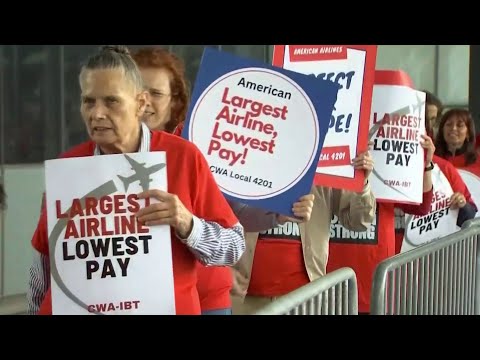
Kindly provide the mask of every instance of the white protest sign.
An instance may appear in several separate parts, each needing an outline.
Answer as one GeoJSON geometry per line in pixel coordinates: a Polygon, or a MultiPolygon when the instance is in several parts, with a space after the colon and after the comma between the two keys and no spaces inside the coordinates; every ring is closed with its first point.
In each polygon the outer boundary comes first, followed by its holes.
{"type": "Polygon", "coordinates": [[[456,224],[458,216],[458,209],[450,209],[450,198],[454,193],[448,180],[436,164],[432,171],[433,195],[432,202],[429,214],[425,216],[418,216],[407,214],[405,216],[405,233],[401,251],[402,252],[408,251],[433,240],[452,234],[460,229],[456,224]]]}
{"type": "Polygon", "coordinates": [[[51,266],[52,306],[53,314],[70,314],[74,315],[91,314],[175,314],[175,307],[170,226],[159,226],[147,227],[137,222],[135,215],[139,210],[149,204],[150,200],[139,200],[137,194],[150,188],[167,191],[166,159],[164,151],[49,160],[45,162],[49,242],[51,266]]]}
{"type": "MultiPolygon", "coordinates": [[[[464,169],[457,169],[471,194],[473,202],[477,205],[478,208],[480,208],[480,177],[479,177],[472,172],[469,171],[464,169]]],[[[480,217],[480,211],[477,211],[476,216],[476,217],[480,217]]]]}
{"type": "Polygon", "coordinates": [[[303,90],[281,74],[265,69],[242,69],[241,71],[233,72],[220,79],[207,90],[192,112],[190,138],[208,158],[210,168],[215,175],[217,182],[226,194],[247,199],[262,199],[287,190],[296,184],[309,169],[318,147],[318,123],[312,105],[303,90]],[[294,149],[285,141],[277,141],[287,135],[296,139],[302,139],[306,146],[294,149]],[[269,84],[271,90],[253,95],[251,88],[257,84],[269,84]],[[282,163],[290,164],[288,170],[283,166],[277,166],[282,163]],[[304,119],[300,127],[295,119],[304,119]],[[258,166],[269,162],[273,166],[258,166]],[[297,106],[288,106],[290,102],[295,102],[297,106]],[[214,121],[204,121],[209,118],[214,121]]]}
{"type": "Polygon", "coordinates": [[[316,185],[360,191],[364,184],[363,172],[354,170],[351,161],[357,155],[359,148],[366,149],[367,143],[368,124],[371,110],[373,82],[377,49],[377,45],[275,45],[273,64],[286,69],[332,81],[340,85],[337,101],[329,123],[329,128],[318,164],[315,180],[316,185]]]}
{"type": "Polygon", "coordinates": [[[330,81],[322,80],[209,48],[205,48],[182,135],[196,145],[204,156],[220,189],[229,200],[241,202],[254,207],[287,215],[293,215],[292,206],[301,196],[310,192],[322,146],[328,129],[328,122],[336,100],[339,86],[330,81]]]}
{"type": "Polygon", "coordinates": [[[425,93],[414,90],[406,86],[388,85],[379,85],[375,84],[373,92],[373,100],[370,127],[370,139],[373,143],[372,155],[375,165],[371,180],[371,187],[377,201],[420,204],[423,198],[424,151],[420,143],[421,135],[425,134],[425,93]]]}

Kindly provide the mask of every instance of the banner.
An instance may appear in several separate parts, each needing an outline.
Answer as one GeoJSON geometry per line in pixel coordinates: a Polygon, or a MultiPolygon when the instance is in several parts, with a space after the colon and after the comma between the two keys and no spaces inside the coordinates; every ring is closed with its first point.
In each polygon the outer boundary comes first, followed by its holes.
{"type": "Polygon", "coordinates": [[[360,192],[364,185],[364,172],[359,170],[355,171],[351,162],[356,155],[366,150],[368,146],[368,132],[371,107],[377,49],[377,45],[274,45],[273,65],[339,84],[340,88],[334,110],[329,120],[329,128],[318,164],[315,179],[316,185],[350,190],[360,192]]]}
{"type": "Polygon", "coordinates": [[[45,162],[49,242],[51,267],[52,304],[53,314],[69,314],[73,315],[94,314],[130,315],[147,314],[175,314],[175,306],[170,229],[167,225],[148,227],[137,222],[135,214],[155,200],[140,200],[137,194],[150,188],[167,191],[167,179],[166,158],[164,152],[143,152],[131,154],[124,154],[50,160],[45,162]]]}
{"type": "MultiPolygon", "coordinates": [[[[474,173],[464,169],[457,169],[467,187],[471,194],[473,202],[474,202],[479,210],[480,210],[480,177],[479,177],[475,174],[474,173]]],[[[478,211],[477,212],[475,217],[480,217],[480,211],[478,211]]]]}
{"type": "Polygon", "coordinates": [[[436,163],[432,171],[433,195],[432,202],[429,214],[424,216],[420,216],[405,214],[405,233],[402,245],[401,252],[408,251],[432,240],[452,234],[461,229],[456,225],[459,209],[450,209],[450,199],[453,193],[450,183],[436,163]]]}
{"type": "Polygon", "coordinates": [[[286,215],[293,215],[292,206],[301,196],[310,193],[316,167],[338,92],[338,85],[329,81],[321,80],[229,54],[206,48],[200,66],[193,92],[192,99],[182,136],[196,144],[206,158],[219,187],[228,199],[286,215]]]}
{"type": "Polygon", "coordinates": [[[338,216],[334,215],[333,214],[330,226],[330,243],[352,244],[369,245],[378,245],[378,223],[379,219],[378,210],[377,206],[376,214],[372,223],[367,231],[362,232],[346,229],[340,222],[338,216]]]}
{"type": "Polygon", "coordinates": [[[271,229],[266,230],[259,233],[259,240],[290,240],[301,241],[300,229],[298,223],[288,221],[283,224],[275,227],[271,229]]]}
{"type": "Polygon", "coordinates": [[[419,204],[423,201],[423,180],[425,164],[424,157],[424,150],[420,143],[421,135],[425,134],[425,93],[411,89],[408,75],[400,71],[377,71],[375,81],[369,137],[373,144],[372,156],[374,160],[374,169],[370,180],[372,190],[378,202],[389,202],[419,204]]]}

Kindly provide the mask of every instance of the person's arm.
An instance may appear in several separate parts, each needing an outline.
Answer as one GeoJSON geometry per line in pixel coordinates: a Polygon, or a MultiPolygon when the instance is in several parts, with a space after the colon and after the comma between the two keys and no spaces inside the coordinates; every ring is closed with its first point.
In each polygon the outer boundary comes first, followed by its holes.
{"type": "MultiPolygon", "coordinates": [[[[338,217],[341,224],[346,228],[350,230],[361,232],[367,231],[374,220],[376,211],[376,201],[372,192],[368,179],[374,167],[373,159],[368,150],[361,153],[352,160],[352,164],[356,170],[363,170],[365,173],[365,180],[363,190],[359,193],[337,189],[332,189],[332,213],[338,217]]],[[[373,142],[369,141],[369,147],[373,146],[373,142]]]]}
{"type": "Polygon", "coordinates": [[[433,158],[435,151],[435,147],[432,139],[427,135],[421,135],[420,144],[424,150],[425,156],[425,166],[423,180],[423,192],[422,203],[417,205],[405,204],[396,204],[396,207],[400,208],[405,213],[414,215],[423,216],[427,215],[430,211],[433,194],[433,185],[432,181],[431,172],[433,169],[433,158]]]}
{"type": "Polygon", "coordinates": [[[422,203],[417,205],[407,204],[396,204],[396,207],[400,208],[405,213],[414,215],[423,216],[427,215],[430,211],[433,195],[433,187],[430,187],[430,191],[425,191],[425,186],[422,199],[422,203]]]}
{"type": "Polygon", "coordinates": [[[227,200],[234,213],[244,228],[245,232],[259,232],[268,230],[278,226],[278,216],[276,213],[263,210],[264,209],[255,208],[239,202],[227,200]]]}
{"type": "Polygon", "coordinates": [[[315,198],[313,194],[308,194],[301,197],[292,205],[292,210],[294,217],[283,215],[253,207],[234,201],[229,201],[230,206],[244,228],[245,232],[260,232],[268,230],[283,224],[288,221],[295,222],[306,222],[310,220],[311,215],[315,198]]]}
{"type": "Polygon", "coordinates": [[[185,140],[180,140],[176,146],[176,153],[181,155],[181,163],[177,163],[177,172],[185,174],[177,188],[178,195],[155,189],[148,190],[138,194],[140,199],[151,198],[159,200],[138,211],[136,215],[139,221],[147,226],[162,225],[166,224],[171,226],[177,239],[186,245],[189,249],[202,264],[213,266],[232,266],[238,261],[245,251],[245,241],[243,228],[222,194],[205,158],[194,144],[185,140]]]}
{"type": "Polygon", "coordinates": [[[245,250],[245,242],[242,225],[239,222],[232,227],[227,228],[222,226],[217,222],[209,221],[193,216],[193,227],[191,233],[185,240],[177,235],[181,241],[187,245],[201,263],[208,266],[232,266],[238,261],[245,250]]]}
{"type": "Polygon", "coordinates": [[[32,315],[37,314],[40,307],[50,286],[50,263],[48,253],[48,243],[47,220],[45,204],[43,203],[38,223],[31,242],[34,249],[34,255],[32,264],[29,271],[29,276],[27,294],[27,303],[28,313],[32,315]]]}
{"type": "Polygon", "coordinates": [[[337,189],[332,189],[332,210],[333,214],[337,215],[341,224],[346,228],[353,231],[363,232],[368,230],[374,220],[376,211],[376,201],[369,184],[368,181],[364,186],[363,190],[359,193],[337,189]]]}
{"type": "Polygon", "coordinates": [[[27,308],[28,314],[33,315],[37,314],[40,308],[40,306],[47,292],[50,285],[50,268],[49,257],[36,251],[35,250],[33,262],[30,268],[27,295],[27,308]]]}
{"type": "Polygon", "coordinates": [[[457,221],[457,226],[461,227],[464,222],[474,218],[478,210],[477,206],[474,202],[469,190],[455,166],[446,160],[442,165],[443,169],[442,170],[449,182],[454,193],[451,198],[451,203],[450,205],[452,209],[458,208],[459,210],[457,221]]]}

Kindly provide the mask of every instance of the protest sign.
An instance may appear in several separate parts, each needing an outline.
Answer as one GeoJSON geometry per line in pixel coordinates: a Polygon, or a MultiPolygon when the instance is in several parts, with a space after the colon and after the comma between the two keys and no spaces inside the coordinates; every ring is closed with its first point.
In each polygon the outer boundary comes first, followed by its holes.
{"type": "Polygon", "coordinates": [[[151,188],[167,191],[166,158],[164,152],[143,152],[139,153],[49,160],[45,164],[48,224],[52,293],[52,304],[53,314],[175,314],[173,274],[170,229],[167,225],[148,227],[138,222],[134,214],[155,200],[140,200],[136,194],[151,188]]]}
{"type": "MultiPolygon", "coordinates": [[[[465,169],[457,169],[467,187],[471,194],[473,202],[475,203],[478,208],[480,208],[480,177],[473,172],[465,169]]],[[[477,210],[476,217],[480,217],[480,211],[477,210]]]]}
{"type": "Polygon", "coordinates": [[[227,198],[260,208],[292,216],[292,206],[301,196],[310,193],[316,167],[338,91],[338,85],[329,81],[321,80],[208,48],[204,52],[194,88],[191,102],[182,136],[195,143],[205,157],[221,190],[227,198]]]}
{"type": "Polygon", "coordinates": [[[356,191],[361,191],[364,185],[364,172],[359,170],[355,171],[351,163],[357,154],[367,150],[368,132],[371,107],[377,49],[377,45],[274,45],[273,65],[321,79],[332,81],[340,85],[337,101],[333,112],[329,120],[329,128],[316,171],[315,184],[317,185],[356,191]]]}
{"type": "Polygon", "coordinates": [[[410,80],[406,74],[400,71],[376,71],[372,108],[369,137],[373,144],[372,155],[375,164],[371,181],[372,190],[378,202],[390,202],[420,204],[423,198],[423,178],[425,163],[424,159],[425,153],[420,143],[421,135],[425,134],[425,93],[412,89],[410,80]]]}
{"type": "Polygon", "coordinates": [[[441,237],[449,235],[461,229],[456,225],[458,216],[458,209],[450,209],[450,198],[453,193],[450,183],[439,167],[435,163],[432,173],[433,193],[432,202],[429,213],[424,216],[405,214],[405,232],[401,250],[403,252],[413,249],[418,246],[441,237]]]}

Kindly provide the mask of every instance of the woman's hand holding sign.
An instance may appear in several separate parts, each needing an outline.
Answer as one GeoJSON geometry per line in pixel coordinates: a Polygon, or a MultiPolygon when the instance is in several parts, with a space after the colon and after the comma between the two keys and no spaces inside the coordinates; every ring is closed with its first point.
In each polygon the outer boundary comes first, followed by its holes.
{"type": "Polygon", "coordinates": [[[457,192],[453,194],[450,199],[450,208],[453,209],[461,208],[465,207],[466,203],[466,200],[464,195],[458,192],[457,192]]]}
{"type": "Polygon", "coordinates": [[[294,203],[292,210],[296,218],[280,215],[277,216],[277,221],[279,224],[283,224],[288,221],[295,222],[306,222],[310,220],[311,215],[313,207],[314,200],[315,198],[313,194],[309,194],[301,197],[298,201],[294,203]]]}
{"type": "Polygon", "coordinates": [[[420,142],[421,146],[424,148],[426,153],[425,162],[427,166],[432,162],[434,153],[435,153],[435,147],[432,139],[427,135],[421,135],[422,140],[420,142]]]}
{"type": "MultiPolygon", "coordinates": [[[[365,171],[365,181],[366,181],[373,170],[374,164],[373,158],[372,157],[369,151],[368,150],[360,154],[352,160],[352,165],[353,165],[355,169],[360,169],[365,171]]],[[[369,148],[373,147],[373,142],[369,141],[369,148]]]]}
{"type": "Polygon", "coordinates": [[[431,171],[434,167],[431,167],[432,162],[435,151],[435,147],[433,141],[429,136],[425,134],[426,135],[421,135],[420,145],[424,148],[425,154],[425,161],[426,165],[425,170],[425,174],[423,180],[423,191],[425,192],[429,191],[433,188],[433,184],[431,175],[431,171]]]}
{"type": "Polygon", "coordinates": [[[185,207],[177,195],[172,194],[159,190],[149,190],[138,194],[140,199],[154,198],[160,202],[151,204],[140,210],[136,215],[139,221],[147,226],[158,225],[169,225],[175,229],[178,236],[184,239],[188,238],[193,228],[193,216],[185,207]]]}

